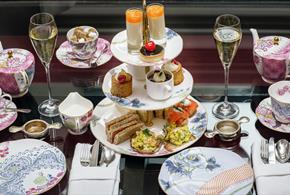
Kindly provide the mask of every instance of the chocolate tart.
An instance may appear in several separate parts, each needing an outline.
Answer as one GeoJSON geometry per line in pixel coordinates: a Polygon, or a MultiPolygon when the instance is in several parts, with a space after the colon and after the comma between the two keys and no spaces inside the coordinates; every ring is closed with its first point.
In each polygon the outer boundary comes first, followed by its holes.
{"type": "Polygon", "coordinates": [[[141,46],[143,47],[140,49],[140,58],[142,61],[151,63],[152,62],[157,62],[163,59],[164,55],[164,48],[161,46],[156,44],[155,50],[151,51],[146,50],[145,46],[141,46]]]}

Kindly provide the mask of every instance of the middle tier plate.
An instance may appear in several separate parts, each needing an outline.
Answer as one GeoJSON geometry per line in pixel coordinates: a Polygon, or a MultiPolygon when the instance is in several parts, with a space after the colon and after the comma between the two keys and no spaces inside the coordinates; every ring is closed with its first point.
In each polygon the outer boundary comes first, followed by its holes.
{"type": "Polygon", "coordinates": [[[132,86],[133,94],[125,98],[118,97],[111,94],[111,79],[114,73],[118,73],[122,69],[128,71],[126,64],[122,64],[107,72],[104,79],[102,87],[103,92],[109,99],[118,104],[129,109],[140,110],[157,110],[167,108],[181,101],[187,97],[191,93],[193,85],[193,79],[190,73],[184,67],[183,70],[184,79],[182,83],[174,87],[173,91],[173,95],[168,99],[161,101],[154,100],[148,96],[145,87],[145,81],[134,80],[134,74],[133,77],[133,88],[132,86]]]}
{"type": "Polygon", "coordinates": [[[131,65],[140,66],[152,66],[161,65],[177,57],[181,52],[183,48],[183,41],[180,35],[174,31],[168,28],[166,28],[166,39],[167,39],[164,56],[163,60],[159,61],[160,62],[149,63],[145,62],[140,59],[139,58],[139,54],[132,54],[128,53],[127,44],[127,35],[126,30],[120,32],[113,37],[111,44],[111,51],[114,56],[115,57],[122,62],[124,62],[131,65]]]}

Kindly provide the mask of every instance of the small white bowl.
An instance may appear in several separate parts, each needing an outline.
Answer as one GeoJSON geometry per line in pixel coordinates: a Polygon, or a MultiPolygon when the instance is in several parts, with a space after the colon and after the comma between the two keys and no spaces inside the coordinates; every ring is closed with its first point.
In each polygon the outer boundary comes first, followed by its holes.
{"type": "Polygon", "coordinates": [[[273,84],[269,87],[268,92],[271,98],[271,103],[272,111],[274,114],[275,118],[279,121],[283,123],[290,123],[290,81],[280,81],[278,82],[273,84]]]}
{"type": "Polygon", "coordinates": [[[59,110],[60,116],[64,125],[64,126],[68,128],[68,130],[71,134],[78,135],[85,133],[87,129],[87,127],[92,117],[93,107],[93,103],[89,100],[83,97],[78,93],[76,92],[71,92],[66,98],[59,106],[59,110]]]}

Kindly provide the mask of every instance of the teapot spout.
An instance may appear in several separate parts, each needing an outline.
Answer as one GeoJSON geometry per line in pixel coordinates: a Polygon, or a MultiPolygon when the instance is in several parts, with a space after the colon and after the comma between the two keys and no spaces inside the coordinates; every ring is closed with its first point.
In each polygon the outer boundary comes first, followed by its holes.
{"type": "Polygon", "coordinates": [[[258,33],[256,29],[251,28],[250,30],[252,34],[253,40],[253,45],[255,45],[259,38],[259,37],[258,33]]]}

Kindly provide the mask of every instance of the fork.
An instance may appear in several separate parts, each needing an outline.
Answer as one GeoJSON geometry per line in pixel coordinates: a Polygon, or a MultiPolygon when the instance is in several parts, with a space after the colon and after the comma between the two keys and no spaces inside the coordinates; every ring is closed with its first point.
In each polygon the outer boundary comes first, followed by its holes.
{"type": "Polygon", "coordinates": [[[90,149],[88,144],[83,144],[81,149],[80,156],[80,162],[82,166],[88,166],[90,162],[90,149]]]}
{"type": "Polygon", "coordinates": [[[261,140],[261,147],[260,151],[261,150],[260,152],[261,158],[265,164],[268,163],[269,154],[268,147],[268,140],[262,139],[261,140]]]}

